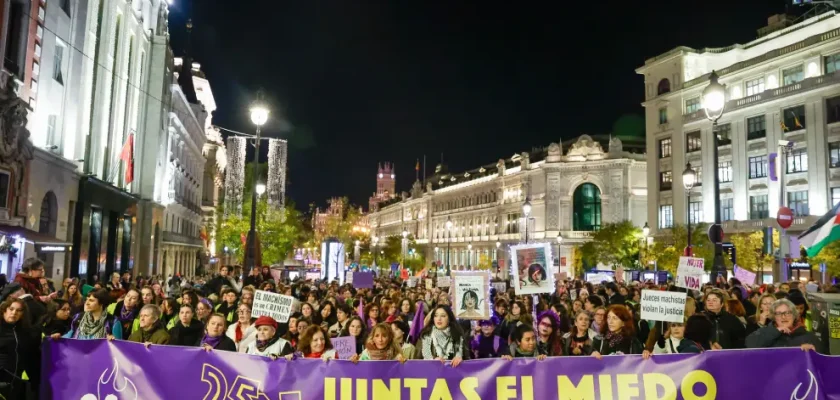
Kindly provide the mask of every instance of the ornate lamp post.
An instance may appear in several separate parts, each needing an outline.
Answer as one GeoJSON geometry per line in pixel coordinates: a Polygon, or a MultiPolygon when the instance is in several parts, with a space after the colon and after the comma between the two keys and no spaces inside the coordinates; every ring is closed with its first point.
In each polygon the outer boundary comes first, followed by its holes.
{"type": "MultiPolygon", "coordinates": [[[[255,156],[253,161],[254,177],[254,181],[252,185],[252,194],[250,222],[250,228],[247,238],[247,244],[245,262],[245,269],[248,271],[255,267],[256,257],[256,216],[258,189],[256,182],[259,176],[259,160],[261,135],[261,127],[267,122],[269,114],[269,109],[262,100],[261,93],[258,93],[257,99],[250,107],[250,118],[256,127],[255,150],[255,156]]],[[[263,185],[263,193],[266,187],[263,185]]]]}
{"type": "Polygon", "coordinates": [[[719,162],[719,156],[717,126],[717,122],[722,116],[724,112],[726,104],[725,87],[718,82],[718,76],[715,71],[711,72],[709,85],[702,91],[702,103],[706,116],[712,123],[713,149],[713,156],[712,165],[714,194],[713,192],[714,212],[715,217],[714,223],[709,229],[709,238],[714,244],[714,255],[711,278],[711,282],[716,282],[719,275],[726,276],[726,269],[723,257],[723,230],[721,224],[720,195],[719,170],[718,166],[719,162]]]}
{"type": "Polygon", "coordinates": [[[529,240],[529,221],[532,208],[529,198],[526,199],[522,207],[523,214],[525,217],[525,243],[527,244],[529,240]]]}
{"type": "Polygon", "coordinates": [[[687,217],[687,245],[685,251],[685,256],[689,257],[692,255],[691,246],[691,220],[690,201],[691,191],[696,183],[696,174],[690,163],[688,163],[682,175],[683,179],[683,184],[686,191],[687,209],[686,207],[687,217]]]}

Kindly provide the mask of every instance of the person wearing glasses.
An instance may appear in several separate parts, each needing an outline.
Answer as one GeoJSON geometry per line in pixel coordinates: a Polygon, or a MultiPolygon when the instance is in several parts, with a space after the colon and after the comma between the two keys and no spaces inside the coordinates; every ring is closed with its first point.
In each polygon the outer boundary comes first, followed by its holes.
{"type": "Polygon", "coordinates": [[[746,348],[765,348],[798,347],[805,351],[815,351],[822,354],[826,354],[823,345],[813,332],[808,332],[794,304],[789,299],[778,299],[770,306],[772,323],[765,326],[746,337],[746,348]]]}

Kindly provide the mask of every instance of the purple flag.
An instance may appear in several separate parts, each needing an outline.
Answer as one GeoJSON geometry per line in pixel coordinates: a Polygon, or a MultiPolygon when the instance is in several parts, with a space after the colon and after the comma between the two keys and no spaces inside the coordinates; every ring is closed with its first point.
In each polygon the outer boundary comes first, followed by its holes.
{"type": "Polygon", "coordinates": [[[364,311],[364,303],[363,301],[364,297],[360,297],[359,301],[360,299],[359,305],[357,311],[358,315],[365,323],[366,326],[367,324],[367,320],[364,311]]]}
{"type": "Polygon", "coordinates": [[[770,181],[777,181],[778,177],[776,171],[776,164],[778,157],[778,153],[773,152],[769,154],[768,159],[768,167],[769,177],[770,181]]]}
{"type": "Polygon", "coordinates": [[[410,341],[412,344],[416,343],[419,338],[421,332],[424,327],[425,314],[424,313],[424,302],[420,301],[419,300],[418,305],[412,324],[410,328],[409,337],[410,341]]]}
{"type": "Polygon", "coordinates": [[[247,398],[265,400],[315,400],[349,398],[429,398],[486,399],[507,398],[534,399],[578,398],[647,398],[663,398],[663,389],[673,398],[764,399],[837,399],[840,394],[840,380],[832,378],[840,368],[840,358],[824,356],[797,348],[725,351],[710,351],[700,354],[680,354],[657,357],[643,362],[640,355],[607,356],[600,360],[589,357],[550,357],[543,361],[521,358],[510,361],[491,359],[465,361],[456,368],[439,361],[413,360],[403,364],[395,361],[358,362],[299,359],[289,361],[216,350],[209,352],[199,348],[157,345],[146,348],[143,344],[121,341],[64,339],[60,341],[47,340],[43,347],[42,399],[171,399],[173,387],[190,399],[247,398]],[[616,378],[625,385],[615,385],[616,378]]]}

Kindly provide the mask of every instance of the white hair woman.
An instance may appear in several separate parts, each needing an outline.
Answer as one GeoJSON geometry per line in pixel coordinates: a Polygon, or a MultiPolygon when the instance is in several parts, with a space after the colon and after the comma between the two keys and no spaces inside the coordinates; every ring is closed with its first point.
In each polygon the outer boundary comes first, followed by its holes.
{"type": "Polygon", "coordinates": [[[823,345],[813,333],[807,331],[794,304],[789,300],[784,298],[775,301],[770,307],[772,323],[750,334],[746,339],[746,348],[755,348],[799,347],[804,351],[812,350],[825,355],[823,345]]]}

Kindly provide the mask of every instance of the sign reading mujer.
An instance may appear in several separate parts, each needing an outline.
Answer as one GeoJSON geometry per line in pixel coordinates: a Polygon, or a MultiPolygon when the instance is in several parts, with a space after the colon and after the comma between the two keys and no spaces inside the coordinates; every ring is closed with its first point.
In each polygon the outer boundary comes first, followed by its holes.
{"type": "Polygon", "coordinates": [[[411,360],[403,364],[395,361],[358,362],[299,359],[289,361],[284,358],[278,360],[223,351],[208,352],[200,348],[152,345],[149,349],[140,343],[100,340],[48,340],[44,345],[42,398],[100,400],[170,399],[176,393],[187,393],[189,399],[330,400],[366,399],[372,400],[509,399],[559,400],[580,399],[686,399],[703,400],[748,398],[816,400],[840,397],[840,381],[833,379],[840,368],[840,359],[794,349],[711,351],[696,355],[665,355],[642,361],[641,355],[604,357],[600,360],[590,357],[552,357],[542,361],[531,359],[491,359],[466,361],[454,368],[448,362],[411,360]]]}

